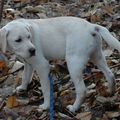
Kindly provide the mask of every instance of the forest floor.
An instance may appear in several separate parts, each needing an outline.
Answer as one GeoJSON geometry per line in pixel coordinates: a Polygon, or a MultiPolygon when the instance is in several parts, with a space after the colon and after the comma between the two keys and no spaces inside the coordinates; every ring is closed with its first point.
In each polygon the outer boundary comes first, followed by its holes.
{"type": "MultiPolygon", "coordinates": [[[[105,42],[103,44],[103,48],[104,52],[108,65],[113,72],[115,76],[116,86],[114,95],[111,97],[107,91],[108,85],[102,73],[93,63],[89,62],[86,66],[85,70],[83,72],[83,76],[85,84],[88,90],[87,92],[87,96],[84,102],[79,110],[74,114],[67,110],[66,107],[69,104],[73,104],[75,97],[75,89],[69,75],[65,60],[59,61],[61,60],[56,60],[49,62],[56,67],[51,71],[53,75],[54,81],[54,119],[57,120],[120,120],[120,54],[117,50],[113,50],[109,49],[105,42]]],[[[65,16],[74,16],[78,17],[83,18],[93,23],[96,23],[106,27],[112,34],[114,36],[120,41],[120,0],[5,0],[2,15],[2,20],[0,24],[1,27],[7,23],[15,19],[22,18],[43,19],[52,17],[65,16]]],[[[39,104],[43,103],[43,96],[41,91],[41,87],[39,81],[39,79],[36,73],[34,73],[33,80],[29,85],[27,91],[23,91],[17,95],[14,91],[17,86],[21,84],[21,78],[24,64],[17,60],[14,54],[8,52],[7,55],[8,56],[7,65],[0,62],[0,72],[1,70],[0,77],[0,120],[49,120],[49,110],[41,112],[37,110],[39,104]],[[4,67],[4,69],[1,68],[4,67]]]]}

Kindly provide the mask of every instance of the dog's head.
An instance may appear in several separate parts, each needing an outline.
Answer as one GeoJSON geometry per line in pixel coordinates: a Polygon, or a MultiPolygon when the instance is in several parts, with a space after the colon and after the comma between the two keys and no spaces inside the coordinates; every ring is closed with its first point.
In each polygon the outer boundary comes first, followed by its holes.
{"type": "Polygon", "coordinates": [[[0,30],[0,48],[4,53],[6,50],[6,48],[9,49],[17,55],[25,59],[27,59],[35,55],[35,47],[32,43],[32,34],[30,30],[30,26],[23,22],[19,21],[14,21],[9,23],[1,29],[0,30]]]}

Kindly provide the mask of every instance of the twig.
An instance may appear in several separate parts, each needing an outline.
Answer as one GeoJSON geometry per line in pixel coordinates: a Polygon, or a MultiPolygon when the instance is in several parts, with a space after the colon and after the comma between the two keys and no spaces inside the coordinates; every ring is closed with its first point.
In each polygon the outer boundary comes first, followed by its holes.
{"type": "Polygon", "coordinates": [[[117,67],[119,67],[120,65],[120,63],[117,64],[112,66],[111,65],[110,69],[117,67]]]}
{"type": "Polygon", "coordinates": [[[0,81],[0,83],[1,83],[6,80],[8,76],[15,73],[23,68],[24,67],[20,68],[16,71],[12,72],[8,72],[7,74],[0,76],[0,80],[4,78],[6,78],[4,80],[0,81]]]}
{"type": "Polygon", "coordinates": [[[1,24],[3,10],[4,4],[4,0],[1,0],[0,9],[0,22],[1,24]]]}
{"type": "MultiPolygon", "coordinates": [[[[84,79],[84,80],[88,80],[98,75],[99,74],[103,75],[102,74],[102,72],[100,71],[98,72],[93,74],[85,78],[84,79]]],[[[119,67],[120,65],[120,63],[117,64],[112,66],[111,65],[110,69],[117,67],[119,67]]]]}
{"type": "Polygon", "coordinates": [[[10,5],[9,4],[11,1],[12,0],[8,0],[6,4],[6,5],[10,5]]]}
{"type": "Polygon", "coordinates": [[[28,3],[22,4],[21,2],[20,6],[14,6],[14,9],[22,9],[22,8],[27,6],[29,3],[29,5],[33,5],[36,1],[37,0],[30,0],[30,2],[28,3]]]}
{"type": "Polygon", "coordinates": [[[2,111],[2,110],[6,104],[4,99],[0,105],[0,111],[2,111]]]}

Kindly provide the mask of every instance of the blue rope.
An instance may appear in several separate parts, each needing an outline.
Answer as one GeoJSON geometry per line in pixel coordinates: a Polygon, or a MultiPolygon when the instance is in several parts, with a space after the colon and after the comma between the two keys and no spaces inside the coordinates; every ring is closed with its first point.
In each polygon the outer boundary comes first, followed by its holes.
{"type": "Polygon", "coordinates": [[[52,75],[50,73],[49,76],[48,75],[50,82],[50,120],[53,120],[54,108],[54,103],[53,105],[54,101],[54,95],[53,91],[54,93],[53,88],[53,82],[52,75]]]}

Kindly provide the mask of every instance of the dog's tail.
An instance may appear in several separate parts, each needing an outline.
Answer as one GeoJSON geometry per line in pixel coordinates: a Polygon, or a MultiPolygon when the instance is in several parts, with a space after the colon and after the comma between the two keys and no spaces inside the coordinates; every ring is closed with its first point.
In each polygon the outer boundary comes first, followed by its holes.
{"type": "MultiPolygon", "coordinates": [[[[99,37],[102,37],[109,46],[113,48],[118,50],[120,53],[120,43],[116,38],[111,35],[111,34],[106,28],[99,25],[95,25],[94,29],[95,33],[98,33],[96,34],[101,36],[99,37]]],[[[93,33],[93,35],[94,35],[94,34],[93,33]]]]}

